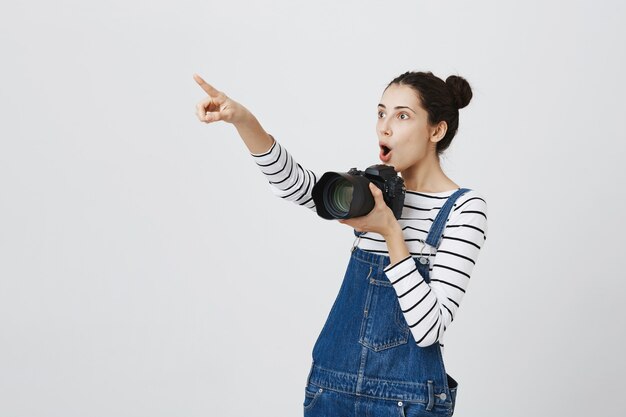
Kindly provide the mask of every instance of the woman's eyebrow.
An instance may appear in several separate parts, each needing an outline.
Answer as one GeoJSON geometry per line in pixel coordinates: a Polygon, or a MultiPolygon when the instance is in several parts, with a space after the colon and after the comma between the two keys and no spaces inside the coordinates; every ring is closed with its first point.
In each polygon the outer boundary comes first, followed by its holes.
{"type": "MultiPolygon", "coordinates": [[[[416,112],[414,110],[407,106],[397,106],[393,109],[408,109],[412,111],[412,112],[416,114],[416,112]]],[[[378,106],[386,109],[386,106],[381,103],[379,103],[378,106]]]]}

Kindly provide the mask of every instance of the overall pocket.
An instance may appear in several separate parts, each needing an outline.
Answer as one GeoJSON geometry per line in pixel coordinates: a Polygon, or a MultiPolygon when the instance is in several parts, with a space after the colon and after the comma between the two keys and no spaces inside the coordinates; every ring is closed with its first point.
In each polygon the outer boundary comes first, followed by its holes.
{"type": "Polygon", "coordinates": [[[400,308],[395,290],[387,278],[378,279],[374,276],[369,276],[369,286],[361,329],[360,343],[374,351],[380,351],[408,343],[410,330],[400,308]]]}
{"type": "Polygon", "coordinates": [[[323,389],[319,387],[310,384],[305,387],[305,395],[303,405],[304,410],[307,411],[311,409],[315,404],[319,398],[323,391],[323,389]]]}

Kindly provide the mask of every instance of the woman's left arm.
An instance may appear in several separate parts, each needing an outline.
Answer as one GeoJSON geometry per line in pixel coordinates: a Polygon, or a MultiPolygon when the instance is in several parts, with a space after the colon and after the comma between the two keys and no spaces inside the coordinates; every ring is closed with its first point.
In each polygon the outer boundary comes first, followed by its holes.
{"type": "MultiPolygon", "coordinates": [[[[430,272],[430,282],[426,283],[418,271],[414,260],[408,255],[396,263],[393,262],[383,270],[395,289],[402,312],[418,345],[424,348],[439,341],[454,318],[469,284],[470,277],[486,238],[487,228],[487,203],[480,197],[466,194],[463,199],[451,213],[445,229],[430,272]]],[[[387,239],[390,255],[400,243],[401,236],[393,235],[387,239]]]]}
{"type": "Polygon", "coordinates": [[[376,201],[375,208],[366,216],[339,221],[353,226],[357,231],[371,231],[381,234],[386,240],[391,263],[383,270],[396,291],[401,309],[417,344],[423,348],[438,342],[453,319],[467,288],[470,276],[487,233],[487,208],[485,200],[472,191],[461,197],[450,215],[430,273],[430,283],[426,283],[420,274],[405,242],[401,227],[382,198],[382,192],[372,184],[371,189],[376,201]]]}

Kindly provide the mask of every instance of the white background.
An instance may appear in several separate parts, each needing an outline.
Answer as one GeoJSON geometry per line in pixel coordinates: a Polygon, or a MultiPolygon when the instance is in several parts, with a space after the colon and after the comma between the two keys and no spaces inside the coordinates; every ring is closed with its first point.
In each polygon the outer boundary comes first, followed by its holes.
{"type": "Polygon", "coordinates": [[[623,253],[626,152],[624,122],[626,90],[625,3],[620,1],[273,1],[54,1],[9,2],[1,7],[0,126],[0,416],[301,416],[304,387],[314,343],[338,291],[354,236],[348,226],[318,218],[313,212],[275,197],[231,124],[205,124],[195,119],[195,104],[205,96],[191,76],[195,72],[248,108],[303,166],[320,174],[378,163],[375,108],[388,81],[407,70],[429,70],[443,78],[456,73],[471,82],[475,98],[461,113],[459,133],[441,163],[456,184],[482,192],[489,206],[489,233],[455,324],[446,333],[445,366],[460,383],[455,416],[618,416],[622,404],[625,342],[623,253]]]}

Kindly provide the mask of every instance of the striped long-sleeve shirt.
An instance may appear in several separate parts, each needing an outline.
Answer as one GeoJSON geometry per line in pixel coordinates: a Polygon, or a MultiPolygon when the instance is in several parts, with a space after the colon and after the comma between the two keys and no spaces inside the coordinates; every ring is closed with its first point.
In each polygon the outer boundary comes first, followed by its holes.
{"type": "MultiPolygon", "coordinates": [[[[478,192],[471,190],[459,197],[450,213],[439,248],[434,248],[424,243],[432,223],[446,200],[455,190],[433,193],[418,192],[407,190],[401,217],[398,221],[402,228],[405,241],[411,255],[395,264],[391,264],[383,270],[395,289],[401,309],[417,344],[423,347],[439,342],[443,351],[443,336],[456,314],[467,289],[472,271],[477,261],[479,252],[486,239],[487,227],[487,206],[485,200],[478,192]],[[425,282],[416,267],[413,257],[420,255],[429,257],[430,283],[425,282]]],[[[275,139],[272,147],[265,153],[252,155],[256,163],[267,178],[274,194],[282,198],[316,211],[315,204],[312,198],[312,190],[318,176],[298,163],[275,139]]],[[[386,241],[378,233],[368,232],[361,236],[357,246],[363,250],[388,255],[386,241]]]]}

